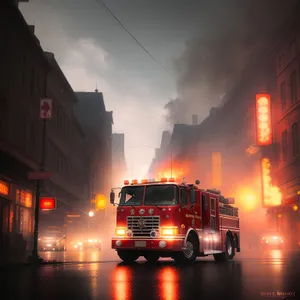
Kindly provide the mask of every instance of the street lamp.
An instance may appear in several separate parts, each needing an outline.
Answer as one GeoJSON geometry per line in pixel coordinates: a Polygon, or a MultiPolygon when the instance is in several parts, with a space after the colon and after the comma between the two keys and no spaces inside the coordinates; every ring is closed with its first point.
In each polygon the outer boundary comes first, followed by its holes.
{"type": "Polygon", "coordinates": [[[93,211],[89,211],[88,215],[90,216],[88,217],[93,217],[94,216],[94,212],[93,211]]]}

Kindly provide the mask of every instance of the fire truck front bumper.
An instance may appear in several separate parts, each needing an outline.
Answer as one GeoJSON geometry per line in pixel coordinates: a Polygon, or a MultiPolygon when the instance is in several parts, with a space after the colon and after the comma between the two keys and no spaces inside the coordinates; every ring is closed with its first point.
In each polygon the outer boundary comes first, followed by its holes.
{"type": "Polygon", "coordinates": [[[177,238],[169,238],[143,239],[117,238],[113,238],[112,241],[112,249],[120,250],[124,249],[146,250],[169,251],[181,251],[185,249],[185,238],[183,237],[179,238],[175,237],[177,238]]]}

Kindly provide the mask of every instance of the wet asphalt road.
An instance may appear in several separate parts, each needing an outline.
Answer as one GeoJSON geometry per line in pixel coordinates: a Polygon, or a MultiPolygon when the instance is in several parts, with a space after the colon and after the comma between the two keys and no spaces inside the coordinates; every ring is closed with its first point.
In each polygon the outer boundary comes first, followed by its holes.
{"type": "Polygon", "coordinates": [[[74,299],[125,300],[135,299],[139,300],[154,299],[172,300],[179,299],[268,299],[261,293],[269,293],[286,292],[292,292],[296,295],[289,299],[300,299],[300,253],[275,250],[269,250],[259,255],[249,251],[245,253],[236,255],[235,260],[228,263],[217,264],[209,257],[200,259],[192,265],[184,266],[178,266],[168,259],[161,260],[155,265],[150,265],[142,259],[132,266],[122,265],[114,253],[105,253],[97,251],[61,253],[41,253],[45,259],[55,259],[67,262],[61,265],[25,266],[8,269],[0,269],[0,276],[1,300],[14,299],[74,299]]]}

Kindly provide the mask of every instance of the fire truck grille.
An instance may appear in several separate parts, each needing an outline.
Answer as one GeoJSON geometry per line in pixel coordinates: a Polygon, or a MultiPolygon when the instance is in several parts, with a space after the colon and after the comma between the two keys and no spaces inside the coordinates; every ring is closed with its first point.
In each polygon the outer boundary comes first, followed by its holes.
{"type": "Polygon", "coordinates": [[[128,216],[127,219],[127,228],[133,232],[133,237],[149,237],[152,230],[159,230],[160,224],[160,217],[158,216],[140,216],[142,217],[136,216],[128,216]]]}

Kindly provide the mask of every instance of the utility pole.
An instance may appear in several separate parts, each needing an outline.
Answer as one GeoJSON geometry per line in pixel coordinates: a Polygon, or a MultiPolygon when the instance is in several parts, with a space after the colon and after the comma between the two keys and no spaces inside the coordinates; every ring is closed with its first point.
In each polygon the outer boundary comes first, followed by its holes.
{"type": "Polygon", "coordinates": [[[46,143],[46,126],[47,120],[52,117],[52,100],[47,98],[47,93],[48,69],[46,72],[45,79],[44,94],[44,98],[40,99],[40,118],[43,122],[42,133],[42,154],[39,172],[39,174],[36,178],[36,187],[35,210],[34,234],[34,240],[32,254],[33,255],[29,257],[29,261],[38,262],[42,260],[38,254],[38,243],[39,221],[40,199],[41,190],[40,190],[43,183],[43,179],[49,179],[43,176],[45,169],[45,165],[46,143]]]}

